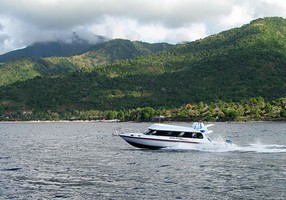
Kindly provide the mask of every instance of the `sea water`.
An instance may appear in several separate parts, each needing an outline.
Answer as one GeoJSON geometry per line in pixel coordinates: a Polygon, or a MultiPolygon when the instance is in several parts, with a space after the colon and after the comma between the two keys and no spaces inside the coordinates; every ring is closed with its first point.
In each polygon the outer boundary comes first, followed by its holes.
{"type": "MultiPolygon", "coordinates": [[[[173,149],[145,150],[134,148],[120,138],[112,135],[112,130],[129,128],[143,131],[152,124],[146,123],[78,123],[74,122],[64,123],[17,123],[0,123],[0,199],[282,199],[286,199],[286,122],[222,123],[217,123],[211,128],[214,132],[209,135],[215,144],[202,147],[195,146],[179,146],[173,149]],[[225,140],[232,140],[232,144],[226,143],[225,140]]],[[[175,123],[178,125],[191,126],[186,123],[175,123]]]]}

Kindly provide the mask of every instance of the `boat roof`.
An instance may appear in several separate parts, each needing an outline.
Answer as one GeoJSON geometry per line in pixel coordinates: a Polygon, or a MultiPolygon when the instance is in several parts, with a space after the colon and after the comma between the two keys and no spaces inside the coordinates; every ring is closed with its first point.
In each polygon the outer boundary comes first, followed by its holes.
{"type": "Polygon", "coordinates": [[[191,127],[180,126],[176,125],[159,124],[154,124],[147,128],[154,130],[170,131],[185,132],[200,132],[200,131],[195,129],[191,127]]]}

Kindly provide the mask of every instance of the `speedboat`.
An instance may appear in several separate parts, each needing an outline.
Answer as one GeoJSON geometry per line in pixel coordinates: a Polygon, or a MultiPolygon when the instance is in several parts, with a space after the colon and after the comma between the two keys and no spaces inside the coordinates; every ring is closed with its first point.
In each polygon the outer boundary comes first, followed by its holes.
{"type": "Polygon", "coordinates": [[[211,139],[207,135],[213,131],[206,129],[214,124],[205,125],[200,122],[195,122],[191,127],[174,125],[160,124],[154,124],[149,127],[145,132],[133,131],[124,131],[118,134],[121,138],[131,145],[138,148],[156,149],[165,148],[175,148],[181,145],[207,145],[212,144],[211,139]]]}

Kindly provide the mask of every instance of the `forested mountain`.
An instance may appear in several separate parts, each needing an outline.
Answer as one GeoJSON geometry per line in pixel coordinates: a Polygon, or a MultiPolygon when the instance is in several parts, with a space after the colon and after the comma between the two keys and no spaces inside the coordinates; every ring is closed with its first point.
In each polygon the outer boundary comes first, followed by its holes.
{"type": "Polygon", "coordinates": [[[158,43],[152,44],[144,42],[134,41],[120,39],[117,39],[97,45],[96,45],[92,48],[90,50],[89,54],[93,54],[102,55],[109,61],[113,62],[117,60],[121,60],[130,59],[140,56],[144,56],[159,52],[170,48],[174,46],[173,45],[166,43],[158,43]]]}
{"type": "Polygon", "coordinates": [[[89,47],[89,51],[80,55],[77,55],[69,57],[58,57],[40,58],[36,58],[34,53],[34,57],[28,58],[21,58],[3,63],[0,66],[0,86],[10,84],[17,81],[23,81],[39,76],[48,76],[60,74],[63,74],[77,70],[86,71],[90,70],[98,66],[103,65],[110,64],[114,62],[119,60],[135,58],[135,57],[148,55],[171,48],[173,45],[165,43],[159,43],[151,44],[137,41],[131,42],[133,41],[119,39],[115,39],[95,45],[89,47]]]}
{"type": "Polygon", "coordinates": [[[0,55],[0,62],[4,62],[17,59],[20,58],[24,58],[28,57],[33,58],[42,58],[56,56],[70,56],[80,54],[85,52],[90,48],[96,44],[99,44],[104,42],[108,39],[101,36],[98,36],[94,35],[94,39],[95,43],[81,38],[80,38],[75,32],[70,40],[70,41],[59,40],[55,41],[45,42],[38,42],[26,47],[25,48],[16,50],[0,55]]]}
{"type": "MultiPolygon", "coordinates": [[[[132,42],[133,46],[137,46],[136,50],[132,49],[129,41],[123,45],[119,47],[116,40],[111,43],[100,44],[106,48],[93,47],[93,51],[63,60],[59,57],[52,60],[45,60],[47,68],[58,69],[58,66],[72,67],[68,74],[48,76],[44,75],[22,82],[8,83],[1,87],[0,104],[3,110],[16,109],[50,110],[59,112],[68,110],[115,109],[115,110],[149,106],[156,108],[168,108],[183,105],[187,103],[227,101],[239,101],[261,96],[268,100],[286,96],[286,19],[274,17],[259,19],[241,27],[222,32],[194,42],[184,43],[165,51],[145,56],[141,56],[131,59],[132,57],[144,54],[137,53],[138,48],[147,54],[150,49],[145,45],[132,42]],[[127,49],[124,55],[119,50],[127,49]],[[118,57],[129,60],[114,60],[118,57]],[[109,47],[114,42],[115,46],[109,47]]],[[[22,68],[20,60],[18,67],[22,68]]]]}

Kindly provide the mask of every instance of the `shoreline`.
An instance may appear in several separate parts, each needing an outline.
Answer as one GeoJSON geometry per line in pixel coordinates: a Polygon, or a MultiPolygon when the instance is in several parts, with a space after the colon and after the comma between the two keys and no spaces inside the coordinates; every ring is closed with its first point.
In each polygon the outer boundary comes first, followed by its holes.
{"type": "MultiPolygon", "coordinates": [[[[115,120],[38,120],[24,121],[18,120],[4,121],[0,121],[0,125],[2,123],[192,123],[196,121],[163,121],[159,122],[155,121],[144,121],[140,122],[136,121],[121,121],[117,119],[113,119],[115,120]]],[[[227,121],[202,121],[205,123],[255,123],[272,122],[281,123],[286,122],[286,118],[278,118],[280,119],[262,120],[255,120],[227,121]]]]}
{"type": "Polygon", "coordinates": [[[50,120],[52,121],[48,120],[34,120],[28,121],[22,120],[24,121],[18,120],[13,120],[9,121],[0,121],[0,123],[118,123],[121,121],[119,120],[50,120]]]}

